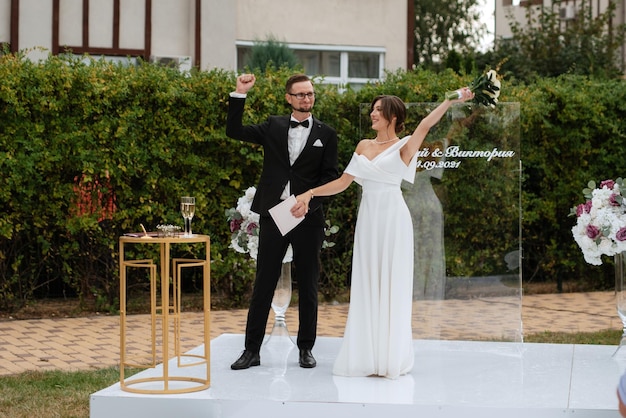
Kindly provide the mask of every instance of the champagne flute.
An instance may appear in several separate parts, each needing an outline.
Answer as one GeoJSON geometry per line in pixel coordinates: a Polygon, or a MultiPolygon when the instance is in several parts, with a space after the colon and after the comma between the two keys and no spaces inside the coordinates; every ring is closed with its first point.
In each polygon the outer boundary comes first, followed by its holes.
{"type": "Polygon", "coordinates": [[[186,196],[181,198],[181,212],[184,219],[185,226],[184,229],[184,237],[192,237],[191,224],[192,218],[194,217],[195,211],[195,197],[190,197],[186,196]]]}

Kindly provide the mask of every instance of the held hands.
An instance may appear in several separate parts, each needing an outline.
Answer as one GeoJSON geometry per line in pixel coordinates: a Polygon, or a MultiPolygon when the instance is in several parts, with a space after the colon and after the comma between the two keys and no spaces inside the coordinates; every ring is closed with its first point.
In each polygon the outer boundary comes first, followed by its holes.
{"type": "Polygon", "coordinates": [[[242,94],[246,94],[254,86],[256,79],[253,74],[243,74],[237,77],[236,92],[242,94]]]}
{"type": "Polygon", "coordinates": [[[299,218],[305,216],[309,209],[309,203],[312,197],[310,193],[306,192],[297,196],[296,197],[297,203],[291,208],[291,212],[294,217],[299,218]]]}

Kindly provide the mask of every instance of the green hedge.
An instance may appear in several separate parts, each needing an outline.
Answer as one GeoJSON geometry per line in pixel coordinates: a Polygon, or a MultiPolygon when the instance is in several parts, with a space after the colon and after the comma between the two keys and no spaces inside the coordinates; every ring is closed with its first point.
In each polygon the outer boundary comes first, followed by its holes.
{"type": "MultiPolygon", "coordinates": [[[[262,157],[259,148],[226,138],[224,131],[228,93],[235,87],[235,73],[218,70],[181,74],[177,70],[144,63],[129,67],[86,58],[52,57],[40,62],[32,62],[17,55],[0,56],[0,169],[0,309],[10,310],[36,297],[66,294],[97,299],[102,306],[115,306],[117,294],[117,237],[124,232],[140,230],[140,223],[150,230],[163,223],[181,224],[179,196],[196,195],[197,209],[193,229],[211,236],[212,292],[221,305],[240,306],[246,303],[255,268],[246,257],[228,248],[230,234],[224,213],[259,176],[262,157]],[[77,214],[77,178],[95,197],[115,195],[116,211],[102,221],[100,212],[77,214]]],[[[624,146],[624,87],[622,81],[599,81],[570,76],[554,80],[541,80],[531,86],[505,82],[501,101],[521,102],[522,116],[524,281],[583,282],[596,289],[610,286],[610,264],[600,269],[586,265],[569,232],[574,220],[567,217],[569,208],[581,200],[581,189],[588,181],[623,176],[624,146]]],[[[372,133],[358,131],[359,103],[368,103],[377,93],[395,94],[407,102],[437,102],[445,92],[470,80],[448,71],[440,74],[418,70],[389,74],[383,83],[339,94],[334,87],[317,84],[316,116],[338,129],[340,169],[346,165],[359,139],[372,133]]],[[[337,245],[323,252],[322,294],[330,300],[347,289],[358,188],[354,186],[332,199],[326,208],[328,218],[341,229],[332,239],[337,245]]],[[[259,78],[249,97],[244,117],[249,123],[263,121],[268,115],[287,113],[283,85],[290,72],[276,69],[259,78]]],[[[184,253],[195,253],[194,247],[179,250],[184,253]]],[[[468,185],[467,193],[479,192],[468,185]]]]}

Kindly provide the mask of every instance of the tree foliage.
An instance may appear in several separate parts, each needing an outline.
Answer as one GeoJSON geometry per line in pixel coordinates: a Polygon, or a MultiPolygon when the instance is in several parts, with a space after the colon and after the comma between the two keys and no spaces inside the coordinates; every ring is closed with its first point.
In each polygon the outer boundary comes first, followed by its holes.
{"type": "Polygon", "coordinates": [[[559,18],[558,2],[552,7],[526,6],[525,23],[517,21],[509,14],[511,29],[513,35],[511,39],[497,39],[495,50],[490,59],[498,62],[506,57],[507,61],[502,67],[502,71],[511,73],[518,79],[529,80],[535,77],[554,77],[565,73],[613,78],[622,74],[622,65],[619,61],[619,53],[625,41],[625,25],[613,25],[617,2],[611,1],[604,12],[594,17],[591,2],[582,1],[575,18],[566,20],[559,18]]]}
{"type": "Polygon", "coordinates": [[[478,6],[482,4],[482,0],[446,0],[432,1],[414,0],[415,32],[414,64],[428,68],[435,69],[443,63],[451,51],[465,55],[474,51],[479,47],[481,37],[486,33],[486,26],[481,24],[478,6]]]}
{"type": "Polygon", "coordinates": [[[298,61],[293,51],[284,43],[279,41],[271,35],[266,41],[258,41],[252,46],[251,51],[250,60],[248,64],[249,69],[265,72],[266,68],[270,67],[279,68],[283,67],[290,68],[296,68],[298,65],[298,61]]]}

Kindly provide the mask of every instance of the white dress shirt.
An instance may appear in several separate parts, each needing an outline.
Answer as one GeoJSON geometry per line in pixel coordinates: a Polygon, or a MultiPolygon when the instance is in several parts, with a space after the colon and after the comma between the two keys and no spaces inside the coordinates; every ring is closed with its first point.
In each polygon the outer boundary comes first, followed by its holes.
{"type": "MultiPolygon", "coordinates": [[[[294,128],[289,127],[288,136],[288,147],[290,164],[293,165],[302,151],[310,134],[312,127],[312,118],[310,115],[308,119],[310,125],[307,127],[300,125],[294,128]]],[[[290,188],[290,182],[288,182],[281,196],[282,201],[291,195],[290,188]]],[[[292,115],[291,120],[297,121],[292,115]]]]}

